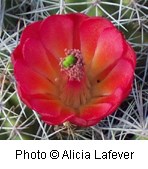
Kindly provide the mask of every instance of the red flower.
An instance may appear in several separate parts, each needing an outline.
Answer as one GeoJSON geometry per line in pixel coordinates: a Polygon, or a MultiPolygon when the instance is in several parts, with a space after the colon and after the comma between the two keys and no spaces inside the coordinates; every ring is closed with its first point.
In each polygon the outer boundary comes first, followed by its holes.
{"type": "Polygon", "coordinates": [[[14,67],[14,73],[16,80],[18,92],[21,98],[26,105],[40,114],[43,121],[49,124],[56,125],[60,124],[66,121],[73,123],[80,126],[89,126],[94,125],[100,121],[100,120],[114,112],[120,104],[128,95],[131,89],[136,60],[134,51],[126,41],[122,34],[116,29],[111,22],[104,18],[100,17],[91,17],[81,14],[68,14],[64,15],[55,15],[47,17],[45,20],[33,23],[26,27],[22,34],[20,43],[12,54],[12,59],[14,67]]]}

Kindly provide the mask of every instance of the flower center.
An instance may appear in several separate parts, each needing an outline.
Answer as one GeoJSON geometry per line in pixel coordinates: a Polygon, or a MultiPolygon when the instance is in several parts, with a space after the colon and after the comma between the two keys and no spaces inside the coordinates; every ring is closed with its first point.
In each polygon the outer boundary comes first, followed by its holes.
{"type": "Polygon", "coordinates": [[[83,78],[84,72],[84,66],[83,59],[81,53],[78,49],[71,49],[69,50],[65,49],[65,51],[66,57],[61,59],[60,63],[61,69],[62,72],[66,72],[65,73],[67,76],[69,81],[73,81],[74,80],[79,81],[83,78]]]}
{"type": "Polygon", "coordinates": [[[87,102],[90,98],[90,84],[85,71],[83,59],[81,52],[77,49],[72,49],[68,50],[66,49],[65,51],[66,57],[61,59],[60,63],[61,71],[62,72],[64,73],[62,77],[63,81],[63,84],[61,81],[60,88],[60,99],[65,105],[70,107],[76,110],[76,109],[79,110],[80,106],[81,106],[87,103],[87,102]]]}

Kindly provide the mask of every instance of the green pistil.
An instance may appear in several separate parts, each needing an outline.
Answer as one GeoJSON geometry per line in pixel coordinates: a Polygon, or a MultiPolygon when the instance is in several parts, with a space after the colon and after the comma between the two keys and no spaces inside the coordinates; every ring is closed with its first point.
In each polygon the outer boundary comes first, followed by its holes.
{"type": "Polygon", "coordinates": [[[76,63],[77,59],[77,58],[72,55],[70,55],[66,56],[66,57],[63,61],[62,63],[64,68],[68,68],[72,66],[76,63]]]}

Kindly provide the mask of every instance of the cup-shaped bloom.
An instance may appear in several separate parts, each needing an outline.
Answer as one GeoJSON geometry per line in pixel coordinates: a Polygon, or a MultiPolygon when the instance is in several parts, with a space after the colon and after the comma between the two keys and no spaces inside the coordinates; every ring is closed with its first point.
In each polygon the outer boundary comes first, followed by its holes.
{"type": "Polygon", "coordinates": [[[101,17],[91,17],[81,14],[68,14],[64,15],[54,15],[48,17],[42,21],[35,22],[26,27],[23,32],[19,44],[12,53],[12,61],[14,68],[14,74],[16,81],[18,92],[22,100],[27,106],[40,114],[42,120],[51,125],[57,125],[67,121],[80,126],[89,126],[94,125],[107,116],[114,112],[125,98],[127,97],[131,89],[136,60],[135,53],[124,37],[110,21],[101,17]]]}

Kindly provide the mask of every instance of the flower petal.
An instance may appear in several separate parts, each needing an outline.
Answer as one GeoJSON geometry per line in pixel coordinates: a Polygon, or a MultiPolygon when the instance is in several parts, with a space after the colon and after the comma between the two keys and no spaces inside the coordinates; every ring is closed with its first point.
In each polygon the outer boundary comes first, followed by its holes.
{"type": "Polygon", "coordinates": [[[57,117],[56,117],[44,116],[46,115],[41,116],[41,119],[46,123],[50,125],[60,125],[65,122],[68,121],[69,121],[69,119],[75,115],[71,114],[70,113],[69,111],[67,115],[66,113],[65,116],[61,110],[61,114],[57,117]]]}
{"type": "Polygon", "coordinates": [[[91,100],[91,101],[87,106],[81,107],[80,112],[80,113],[70,119],[70,123],[71,122],[80,126],[85,126],[83,127],[89,126],[96,125],[94,124],[101,122],[99,121],[106,117],[112,113],[117,109],[121,102],[123,98],[122,99],[123,94],[122,90],[119,88],[117,89],[116,89],[112,95],[108,96],[101,97],[97,97],[91,100]]]}
{"type": "MultiPolygon", "coordinates": [[[[124,50],[121,58],[128,60],[131,64],[133,68],[133,70],[135,70],[136,60],[136,55],[134,51],[129,44],[125,41],[124,46],[125,50],[124,50]]],[[[118,59],[111,64],[100,73],[96,76],[97,80],[101,81],[107,77],[107,76],[118,63],[120,59],[120,58],[118,59]]],[[[96,82],[96,80],[94,77],[94,82],[96,82]]]]}
{"type": "Polygon", "coordinates": [[[57,98],[53,96],[48,94],[49,95],[42,94],[28,95],[28,93],[24,92],[24,90],[18,85],[17,84],[18,91],[23,102],[30,108],[34,110],[40,114],[41,115],[41,119],[45,122],[50,125],[57,125],[61,124],[73,116],[75,115],[71,112],[71,109],[63,106],[60,101],[56,99],[57,98]]]}
{"type": "Polygon", "coordinates": [[[37,94],[29,94],[26,90],[25,91],[23,87],[22,89],[22,87],[18,82],[17,85],[17,89],[21,99],[30,109],[33,109],[32,102],[32,100],[37,99],[42,99],[55,100],[55,97],[53,95],[49,94],[44,94],[46,93],[40,94],[41,93],[37,94]]]}
{"type": "Polygon", "coordinates": [[[115,106],[117,108],[123,99],[123,95],[124,95],[122,88],[118,87],[117,90],[116,88],[112,94],[100,97],[94,97],[91,102],[93,104],[91,105],[97,104],[108,103],[112,105],[112,109],[111,107],[110,111],[114,109],[115,106]]]}
{"type": "Polygon", "coordinates": [[[72,20],[73,24],[73,49],[80,49],[80,44],[81,46],[80,41],[80,27],[82,23],[83,22],[85,22],[83,21],[89,18],[88,16],[83,14],[78,13],[76,14],[68,14],[67,16],[72,20]]]}
{"type": "Polygon", "coordinates": [[[42,21],[39,21],[35,22],[29,25],[23,30],[20,40],[20,44],[16,47],[11,56],[12,56],[12,62],[14,63],[17,58],[22,57],[23,57],[22,52],[22,48],[26,40],[29,38],[39,39],[39,33],[40,25],[42,21]]]}
{"type": "Polygon", "coordinates": [[[123,41],[125,40],[120,32],[115,28],[108,28],[103,31],[98,40],[98,41],[95,53],[91,63],[91,69],[90,71],[92,76],[95,77],[100,73],[102,72],[109,66],[116,62],[122,55],[126,48],[126,43],[123,41]]]}
{"type": "Polygon", "coordinates": [[[22,51],[22,49],[20,45],[18,45],[14,50],[11,55],[11,59],[13,64],[15,64],[16,60],[20,58],[23,58],[22,51]]]}
{"type": "Polygon", "coordinates": [[[35,22],[27,26],[22,33],[20,41],[20,44],[23,45],[28,38],[40,39],[39,34],[40,26],[42,22],[43,21],[38,21],[36,22],[35,22]]]}
{"type": "Polygon", "coordinates": [[[50,56],[48,55],[47,54],[40,41],[35,39],[28,39],[25,43],[23,49],[23,53],[24,59],[28,66],[37,72],[42,76],[43,76],[49,79],[54,83],[56,81],[54,81],[57,76],[56,67],[58,66],[59,68],[58,61],[56,65],[52,63],[56,63],[51,61],[53,60],[51,58],[49,61],[50,56]],[[54,65],[54,69],[53,67],[54,65]]]}
{"type": "Polygon", "coordinates": [[[53,15],[44,20],[41,25],[40,34],[41,40],[47,50],[52,54],[57,57],[63,57],[65,56],[65,52],[64,51],[66,48],[71,49],[73,44],[73,23],[71,19],[69,17],[61,15],[53,15]]]}
{"type": "Polygon", "coordinates": [[[82,21],[87,18],[87,16],[82,14],[69,14],[65,15],[57,15],[51,16],[44,20],[42,24],[41,23],[40,36],[42,41],[46,49],[52,54],[57,57],[64,57],[65,55],[65,54],[64,50],[66,49],[79,48],[80,44],[79,39],[79,27],[82,21]]]}
{"type": "Polygon", "coordinates": [[[93,91],[92,92],[94,97],[98,96],[102,96],[109,95],[115,91],[116,89],[120,87],[123,91],[126,89],[127,89],[127,87],[133,78],[133,74],[134,72],[133,68],[131,64],[128,60],[121,59],[118,63],[107,76],[106,78],[99,83],[95,83],[97,84],[93,87],[93,91]]]}
{"type": "Polygon", "coordinates": [[[48,93],[53,94],[55,95],[57,90],[56,89],[54,85],[47,79],[37,73],[28,67],[26,63],[19,59],[19,60],[16,61],[14,69],[14,72],[16,80],[26,92],[26,93],[31,94],[43,93],[46,94],[48,93]]]}
{"type": "Polygon", "coordinates": [[[77,116],[70,119],[70,122],[74,123],[81,126],[86,126],[93,125],[92,121],[93,122],[95,121],[96,123],[96,119],[98,121],[102,119],[107,114],[111,107],[111,104],[107,103],[101,103],[103,104],[99,104],[89,105],[84,107],[80,110],[80,114],[77,116]]]}
{"type": "Polygon", "coordinates": [[[36,98],[32,99],[31,104],[33,109],[39,113],[40,115],[48,117],[56,117],[60,115],[61,110],[61,106],[60,101],[56,100],[58,99],[53,100],[55,99],[51,100],[49,97],[49,99],[45,99],[41,98],[42,99],[34,99],[36,98]]]}
{"type": "Polygon", "coordinates": [[[80,28],[80,35],[81,47],[81,51],[83,55],[85,64],[88,65],[90,64],[93,57],[98,43],[98,39],[101,34],[105,28],[113,27],[113,24],[108,20],[104,18],[98,17],[93,17],[89,19],[88,19],[82,23],[81,27],[80,28]]]}
{"type": "Polygon", "coordinates": [[[53,125],[57,125],[61,124],[73,116],[75,115],[71,112],[71,109],[66,107],[62,104],[60,100],[56,100],[40,99],[33,99],[31,103],[33,109],[38,112],[41,116],[42,120],[46,122],[48,124],[53,125]]]}
{"type": "Polygon", "coordinates": [[[131,63],[133,67],[133,69],[135,69],[136,63],[136,55],[132,47],[127,43],[126,42],[127,48],[126,52],[123,56],[123,58],[124,58],[130,62],[131,62],[131,63]]]}

